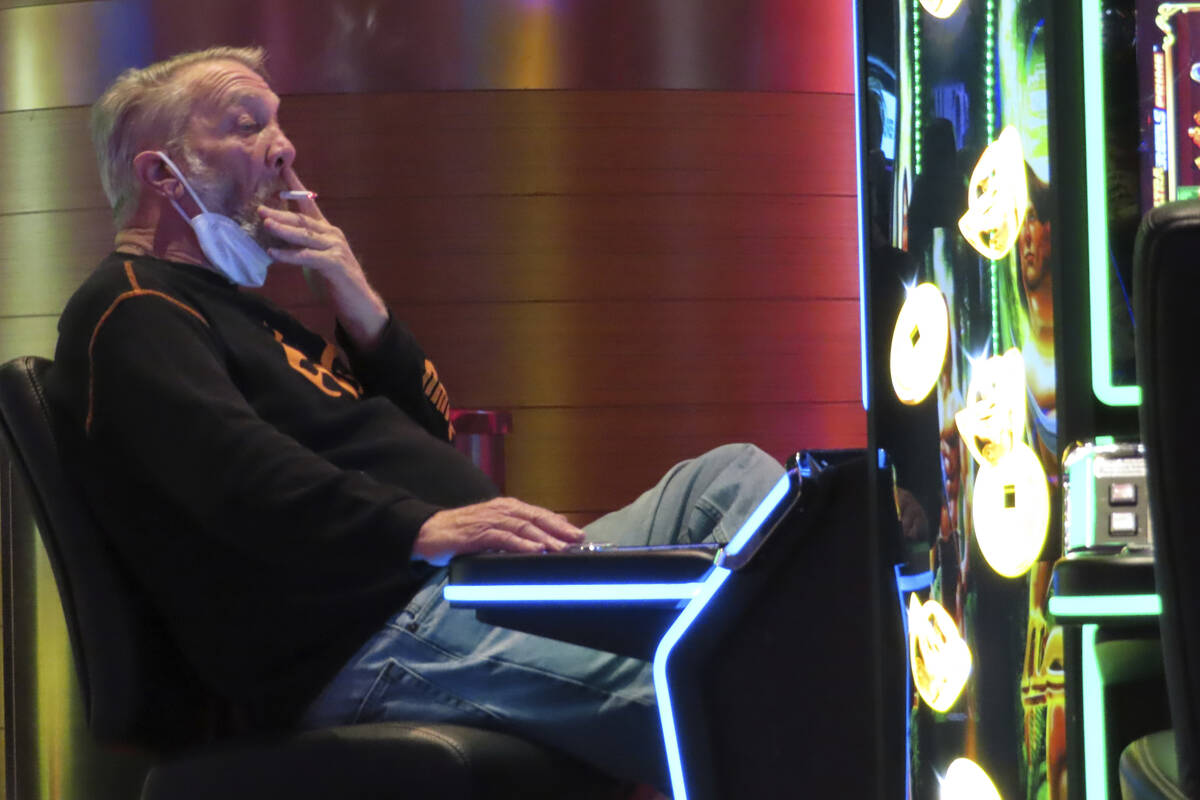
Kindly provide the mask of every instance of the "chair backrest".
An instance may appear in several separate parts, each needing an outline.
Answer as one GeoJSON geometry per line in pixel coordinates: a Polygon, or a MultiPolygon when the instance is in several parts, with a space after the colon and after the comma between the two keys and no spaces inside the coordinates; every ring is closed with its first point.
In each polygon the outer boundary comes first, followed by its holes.
{"type": "Polygon", "coordinates": [[[204,691],[114,553],[85,502],[81,487],[60,458],[57,444],[62,424],[47,401],[42,381],[52,362],[39,357],[23,357],[0,365],[0,440],[28,487],[33,512],[55,574],[84,701],[89,729],[99,741],[138,746],[154,752],[166,752],[210,738],[216,704],[204,691]]]}
{"type": "Polygon", "coordinates": [[[1141,434],[1147,453],[1148,482],[1154,540],[1156,581],[1163,603],[1161,624],[1169,702],[1178,753],[1181,783],[1187,797],[1200,797],[1200,754],[1197,749],[1200,726],[1200,520],[1196,512],[1197,478],[1200,474],[1196,445],[1200,432],[1196,405],[1200,395],[1200,360],[1197,356],[1197,318],[1200,307],[1200,202],[1169,203],[1150,212],[1143,220],[1136,245],[1134,289],[1138,378],[1144,395],[1140,415],[1141,434]]]}

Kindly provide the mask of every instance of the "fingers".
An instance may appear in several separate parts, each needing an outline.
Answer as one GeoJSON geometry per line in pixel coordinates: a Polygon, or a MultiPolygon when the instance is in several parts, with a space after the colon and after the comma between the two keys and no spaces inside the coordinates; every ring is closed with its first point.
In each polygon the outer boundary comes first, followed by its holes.
{"type": "MultiPolygon", "coordinates": [[[[508,542],[517,541],[530,544],[532,548],[538,550],[557,551],[569,546],[570,542],[559,538],[540,527],[532,521],[526,520],[522,521],[502,518],[493,528],[502,540],[508,542]]],[[[523,545],[521,549],[527,549],[523,545]]]]}
{"type": "Polygon", "coordinates": [[[493,530],[487,538],[487,543],[477,551],[492,551],[534,553],[540,553],[562,549],[565,545],[561,544],[553,545],[506,531],[498,530],[493,530]]]}
{"type": "Polygon", "coordinates": [[[325,249],[299,249],[295,250],[271,247],[267,249],[267,253],[277,262],[307,268],[322,275],[328,275],[326,269],[329,263],[325,249]]]}
{"type": "Polygon", "coordinates": [[[509,519],[522,522],[518,527],[545,534],[559,541],[571,544],[582,542],[585,536],[583,531],[566,520],[566,518],[552,511],[509,497],[502,497],[487,502],[503,510],[509,519]]]}
{"type": "Polygon", "coordinates": [[[583,540],[584,532],[568,522],[561,515],[511,498],[497,498],[479,504],[441,511],[432,516],[423,526],[414,545],[414,556],[438,564],[446,563],[451,556],[492,550],[515,552],[557,551],[583,540]]]}
{"type": "Polygon", "coordinates": [[[556,551],[582,540],[584,534],[557,514],[511,498],[498,498],[469,508],[479,527],[478,532],[480,538],[485,538],[489,541],[483,549],[518,550],[522,551],[543,550],[556,551]]]}
{"type": "Polygon", "coordinates": [[[316,231],[300,226],[286,224],[273,218],[266,218],[264,221],[266,228],[280,239],[298,247],[304,247],[319,250],[326,250],[335,245],[336,241],[330,236],[321,234],[316,231]]]}
{"type": "MultiPolygon", "coordinates": [[[[264,205],[258,207],[258,212],[266,224],[284,225],[296,228],[317,230],[323,228],[329,227],[327,221],[316,219],[312,216],[297,212],[274,208],[264,205]]],[[[311,201],[292,201],[297,203],[311,201]]]]}
{"type": "Polygon", "coordinates": [[[310,268],[326,274],[333,263],[344,263],[350,261],[348,245],[340,231],[324,221],[293,212],[278,210],[263,206],[258,210],[267,230],[294,249],[275,247],[268,249],[268,253],[278,262],[310,268]]]}

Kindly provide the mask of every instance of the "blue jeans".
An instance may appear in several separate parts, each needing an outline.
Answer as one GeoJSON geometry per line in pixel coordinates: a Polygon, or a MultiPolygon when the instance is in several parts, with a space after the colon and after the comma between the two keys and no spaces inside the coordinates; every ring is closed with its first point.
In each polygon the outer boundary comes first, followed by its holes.
{"type": "MultiPolygon", "coordinates": [[[[647,662],[480,623],[471,610],[453,609],[441,598],[447,572],[441,569],[346,665],[307,710],[300,724],[309,728],[387,720],[413,720],[447,722],[507,731],[571,754],[613,776],[665,787],[669,785],[650,669],[647,662]]],[[[673,467],[656,486],[627,507],[600,518],[585,528],[589,541],[631,545],[728,541],[783,473],[779,463],[752,445],[727,445],[673,467]]]]}

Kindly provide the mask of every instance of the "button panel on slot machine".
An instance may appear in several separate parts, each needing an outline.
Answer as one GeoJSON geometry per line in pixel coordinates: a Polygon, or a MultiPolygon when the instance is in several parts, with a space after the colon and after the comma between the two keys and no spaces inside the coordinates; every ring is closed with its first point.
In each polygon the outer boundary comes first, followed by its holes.
{"type": "Polygon", "coordinates": [[[1063,460],[1064,510],[1064,553],[1082,550],[1148,549],[1153,545],[1146,488],[1146,468],[1143,445],[1136,443],[1102,443],[1090,442],[1077,444],[1068,449],[1063,460]]]}

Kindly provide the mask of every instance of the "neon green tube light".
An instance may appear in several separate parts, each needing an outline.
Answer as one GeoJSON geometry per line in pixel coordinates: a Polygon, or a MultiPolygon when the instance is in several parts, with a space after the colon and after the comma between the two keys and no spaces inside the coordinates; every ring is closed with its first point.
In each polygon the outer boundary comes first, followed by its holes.
{"type": "Polygon", "coordinates": [[[1093,394],[1108,406],[1137,406],[1141,404],[1141,391],[1139,386],[1118,386],[1113,383],[1111,346],[1112,336],[1109,317],[1110,302],[1108,276],[1108,222],[1106,185],[1102,178],[1106,173],[1106,138],[1104,120],[1105,101],[1101,57],[1101,0],[1082,0],[1082,22],[1085,152],[1087,183],[1087,220],[1090,298],[1092,377],[1093,394]]]}
{"type": "Polygon", "coordinates": [[[1049,612],[1057,618],[1080,617],[1123,617],[1156,616],[1161,614],[1161,598],[1156,594],[1140,594],[1134,595],[1090,596],[1054,596],[1049,599],[1049,612]]]}

